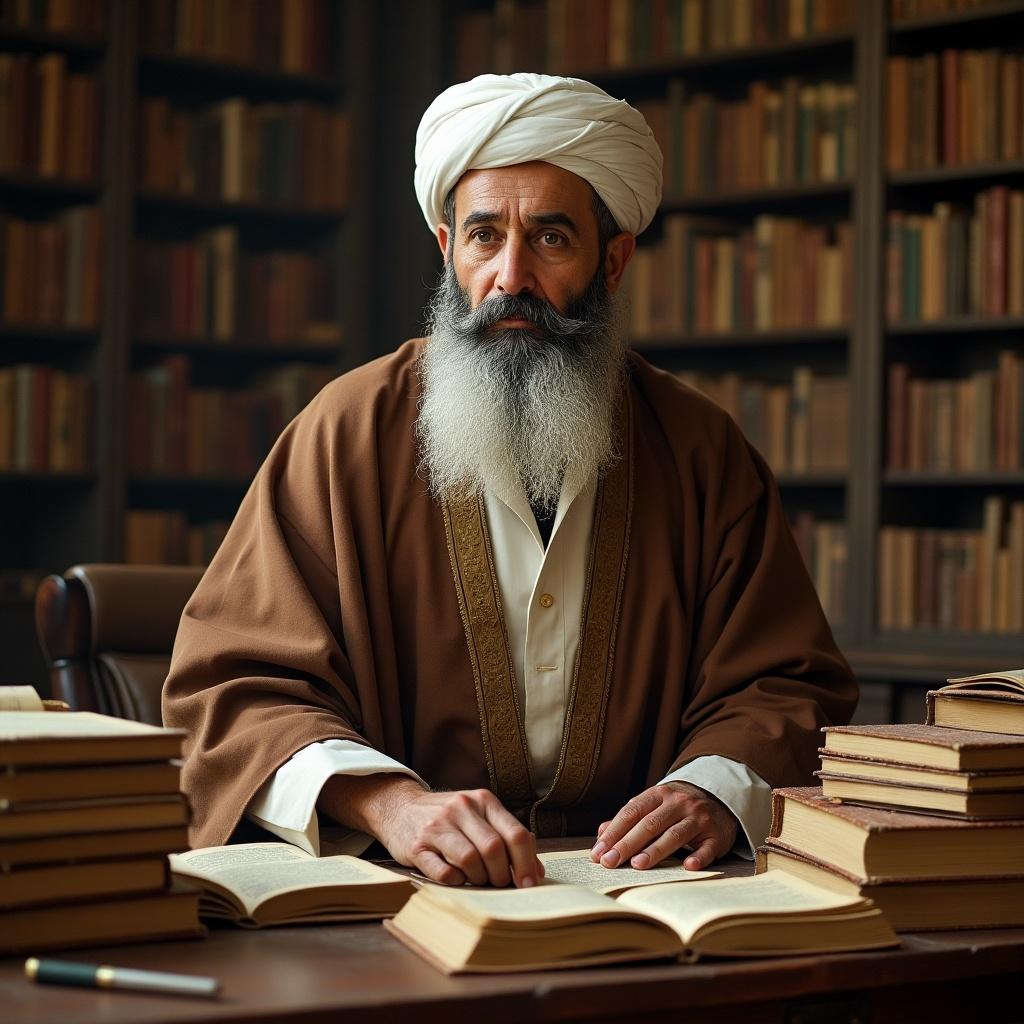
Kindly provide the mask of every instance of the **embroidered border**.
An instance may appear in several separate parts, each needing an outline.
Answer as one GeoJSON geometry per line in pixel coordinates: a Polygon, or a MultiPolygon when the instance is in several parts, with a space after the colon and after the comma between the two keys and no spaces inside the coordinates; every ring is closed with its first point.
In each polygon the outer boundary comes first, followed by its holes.
{"type": "Polygon", "coordinates": [[[481,499],[470,498],[447,504],[443,509],[451,565],[474,676],[484,750],[491,788],[512,812],[537,799],[530,778],[523,720],[518,705],[513,668],[493,560],[485,524],[485,514],[481,499]]]}
{"type": "Polygon", "coordinates": [[[550,791],[531,809],[530,822],[537,835],[565,834],[565,817],[561,809],[579,803],[593,779],[600,751],[614,661],[615,643],[628,556],[633,496],[632,409],[628,392],[620,412],[624,437],[623,456],[606,479],[599,482],[590,561],[587,571],[580,642],[567,709],[559,765],[550,791]]]}

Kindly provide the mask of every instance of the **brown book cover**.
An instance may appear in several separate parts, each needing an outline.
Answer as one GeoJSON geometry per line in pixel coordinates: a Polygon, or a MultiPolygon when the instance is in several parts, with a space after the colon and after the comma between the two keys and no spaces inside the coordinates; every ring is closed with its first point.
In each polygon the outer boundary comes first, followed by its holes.
{"type": "Polygon", "coordinates": [[[960,160],[959,143],[961,114],[959,102],[960,94],[959,76],[960,53],[956,49],[948,48],[941,53],[942,126],[942,162],[948,165],[956,165],[960,160]]]}
{"type": "Polygon", "coordinates": [[[19,909],[5,913],[5,927],[0,935],[0,953],[8,954],[45,951],[85,946],[200,937],[206,934],[198,919],[199,891],[187,888],[178,889],[151,895],[48,907],[19,909]]]}
{"type": "Polygon", "coordinates": [[[882,757],[930,767],[943,767],[963,771],[1024,768],[1024,740],[1009,735],[915,724],[883,724],[879,725],[842,726],[824,727],[825,749],[829,752],[882,757]]]}
{"type": "MultiPolygon", "coordinates": [[[[998,735],[1005,739],[1024,734],[1024,669],[950,678],[947,686],[926,693],[928,726],[942,726],[946,723],[964,722],[963,729],[968,736],[983,723],[988,723],[990,728],[999,725],[1001,732],[980,735],[998,735]]],[[[943,731],[955,731],[944,727],[943,731]]]]}
{"type": "Polygon", "coordinates": [[[825,863],[810,854],[788,849],[773,840],[756,850],[756,874],[777,869],[792,873],[814,884],[836,888],[841,892],[854,892],[873,901],[896,931],[916,931],[973,928],[1014,927],[1024,924],[1024,874],[1014,874],[996,878],[968,877],[912,879],[908,878],[866,878],[825,863]]]}
{"type": "Polygon", "coordinates": [[[1019,819],[1024,817],[1024,789],[1016,788],[978,793],[966,792],[951,787],[919,784],[915,785],[877,778],[855,778],[817,770],[814,775],[821,780],[823,796],[851,803],[902,809],[911,812],[943,816],[947,815],[966,820],[987,820],[997,818],[1019,819]]]}
{"type": "Polygon", "coordinates": [[[961,772],[951,768],[931,767],[924,768],[914,763],[866,755],[839,754],[819,747],[822,770],[833,774],[848,777],[891,779],[916,785],[932,783],[962,791],[984,791],[1024,787],[1024,769],[1016,770],[990,769],[981,771],[961,772]]]}

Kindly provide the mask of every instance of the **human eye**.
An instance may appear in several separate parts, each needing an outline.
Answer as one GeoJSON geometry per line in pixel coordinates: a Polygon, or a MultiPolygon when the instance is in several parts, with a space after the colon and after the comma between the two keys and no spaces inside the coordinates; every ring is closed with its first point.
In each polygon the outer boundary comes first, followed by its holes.
{"type": "Polygon", "coordinates": [[[566,237],[559,232],[551,231],[545,231],[540,235],[540,239],[544,247],[551,248],[558,248],[566,246],[568,243],[566,237]]]}
{"type": "Polygon", "coordinates": [[[481,244],[489,244],[494,241],[495,237],[494,233],[491,229],[485,228],[478,228],[470,233],[470,239],[481,244]]]}

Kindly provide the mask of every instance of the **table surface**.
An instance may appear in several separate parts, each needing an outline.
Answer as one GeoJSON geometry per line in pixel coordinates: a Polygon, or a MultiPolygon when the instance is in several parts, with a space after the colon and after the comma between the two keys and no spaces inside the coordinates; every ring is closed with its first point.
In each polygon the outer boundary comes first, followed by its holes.
{"type": "MultiPolygon", "coordinates": [[[[894,990],[910,992],[911,1006],[935,993],[929,1016],[905,1019],[959,1020],[968,991],[989,995],[1001,1006],[1024,1005],[1024,929],[904,934],[902,949],[825,956],[703,961],[695,964],[661,963],[501,975],[448,977],[391,938],[377,922],[248,930],[217,925],[205,940],[88,949],[55,955],[88,962],[212,975],[221,980],[222,994],[215,1000],[34,985],[23,978],[23,958],[0,959],[0,1019],[6,1024],[68,1024],[73,1021],[154,1024],[207,1021],[392,1021],[399,1015],[420,1021],[483,1020],[487,1022],[591,1020],[716,1020],[856,1020],[860,1014],[849,994],[836,1003],[836,993],[858,993],[866,1000],[894,990]],[[831,1016],[801,1014],[791,1008],[817,999],[832,1006],[831,1016]],[[959,991],[959,1011],[942,993],[959,991]]],[[[728,874],[749,873],[750,863],[726,864],[728,874]]],[[[893,1018],[877,1007],[870,1014],[872,1022],[893,1018]]],[[[1020,1018],[989,1013],[989,1019],[1024,1019],[1020,1018]]]]}

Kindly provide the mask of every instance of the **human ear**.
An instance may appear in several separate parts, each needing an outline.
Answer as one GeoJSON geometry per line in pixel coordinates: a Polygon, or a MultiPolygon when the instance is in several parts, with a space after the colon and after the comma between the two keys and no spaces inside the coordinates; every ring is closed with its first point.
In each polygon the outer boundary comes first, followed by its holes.
{"type": "Polygon", "coordinates": [[[607,244],[604,265],[605,282],[609,294],[614,294],[621,285],[623,273],[636,247],[636,239],[631,233],[623,232],[613,237],[607,244]]]}
{"type": "Polygon", "coordinates": [[[448,225],[440,222],[436,227],[436,237],[444,260],[447,264],[448,249],[450,234],[450,230],[448,225]]]}

